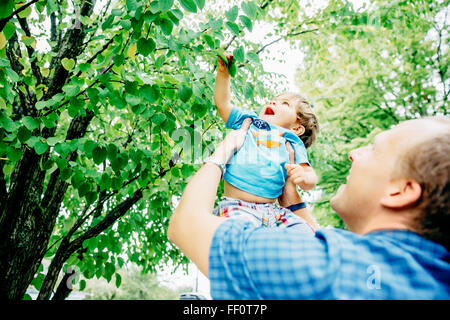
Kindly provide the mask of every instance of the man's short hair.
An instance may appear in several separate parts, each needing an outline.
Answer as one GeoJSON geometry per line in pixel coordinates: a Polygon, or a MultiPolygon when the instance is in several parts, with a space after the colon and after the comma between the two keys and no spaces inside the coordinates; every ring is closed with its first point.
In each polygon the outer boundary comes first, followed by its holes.
{"type": "Polygon", "coordinates": [[[410,148],[403,156],[399,156],[398,162],[399,173],[406,177],[411,178],[420,184],[422,190],[422,194],[417,204],[418,213],[414,227],[415,231],[425,237],[450,249],[450,119],[445,117],[435,118],[428,118],[425,120],[435,121],[437,125],[439,124],[447,126],[447,130],[443,129],[442,134],[434,135],[430,138],[417,144],[410,148]]]}

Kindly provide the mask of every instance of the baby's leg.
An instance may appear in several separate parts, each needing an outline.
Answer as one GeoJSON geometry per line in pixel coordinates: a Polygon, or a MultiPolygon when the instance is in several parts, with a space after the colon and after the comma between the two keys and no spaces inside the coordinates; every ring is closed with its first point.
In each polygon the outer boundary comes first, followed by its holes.
{"type": "Polygon", "coordinates": [[[267,226],[267,215],[262,209],[260,205],[253,203],[231,198],[223,197],[216,207],[213,212],[214,215],[229,218],[234,218],[249,221],[256,226],[267,226]]]}
{"type": "Polygon", "coordinates": [[[300,231],[315,234],[314,229],[307,221],[300,217],[296,215],[288,209],[279,206],[274,203],[270,211],[272,211],[271,215],[275,217],[275,227],[283,227],[298,230],[300,231]]]}

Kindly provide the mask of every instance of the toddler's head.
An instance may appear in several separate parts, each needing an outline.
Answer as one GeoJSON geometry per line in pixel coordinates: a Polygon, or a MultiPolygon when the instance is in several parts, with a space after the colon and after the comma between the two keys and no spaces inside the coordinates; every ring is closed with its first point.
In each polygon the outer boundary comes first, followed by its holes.
{"type": "Polygon", "coordinates": [[[276,96],[267,106],[263,107],[259,115],[260,118],[268,122],[293,131],[303,142],[307,149],[315,140],[319,130],[318,120],[311,108],[311,106],[305,98],[297,93],[285,92],[276,96]]]}

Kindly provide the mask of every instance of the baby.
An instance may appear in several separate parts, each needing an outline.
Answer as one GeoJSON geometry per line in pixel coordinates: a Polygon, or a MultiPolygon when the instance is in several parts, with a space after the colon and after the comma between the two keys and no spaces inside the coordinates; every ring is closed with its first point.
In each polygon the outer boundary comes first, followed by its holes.
{"type": "MultiPolygon", "coordinates": [[[[311,230],[311,226],[290,210],[278,206],[275,202],[282,193],[285,182],[288,175],[286,169],[296,173],[294,183],[304,190],[310,190],[316,186],[318,178],[308,160],[306,150],[314,141],[319,128],[317,119],[308,102],[300,95],[293,93],[283,93],[275,97],[267,106],[263,107],[258,117],[254,112],[231,106],[230,76],[224,62],[219,58],[214,94],[214,99],[220,115],[228,128],[239,129],[246,118],[251,118],[252,122],[243,145],[226,166],[224,174],[224,197],[215,209],[214,214],[228,217],[239,216],[249,220],[259,226],[278,226],[293,227],[311,230]],[[293,148],[295,155],[295,164],[291,164],[288,148],[293,148]]],[[[233,56],[227,55],[227,59],[231,62],[233,56]]],[[[292,207],[293,211],[303,206],[292,207]]]]}

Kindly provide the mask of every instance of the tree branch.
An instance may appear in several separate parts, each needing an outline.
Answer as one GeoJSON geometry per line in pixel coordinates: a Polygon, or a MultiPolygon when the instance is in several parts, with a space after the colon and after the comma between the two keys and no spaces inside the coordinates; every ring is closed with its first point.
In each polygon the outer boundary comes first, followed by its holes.
{"type": "MultiPolygon", "coordinates": [[[[37,85],[38,85],[44,82],[43,81],[42,75],[39,68],[36,63],[36,57],[33,57],[33,56],[35,52],[34,48],[30,45],[26,45],[27,52],[30,59],[31,69],[33,73],[37,80],[37,85]]],[[[20,18],[19,16],[18,20],[20,25],[26,36],[30,37],[32,36],[27,22],[25,18],[20,18]]]]}
{"type": "Polygon", "coordinates": [[[283,36],[277,39],[270,42],[262,47],[257,51],[256,50],[256,54],[258,54],[260,53],[268,47],[282,40],[283,39],[293,37],[304,34],[317,31],[320,29],[315,28],[317,29],[311,29],[289,34],[283,37],[283,36]]]}
{"type": "Polygon", "coordinates": [[[6,182],[3,170],[3,161],[0,160],[0,212],[3,212],[3,206],[6,201],[8,194],[6,186],[6,182]]]}
{"type": "MultiPolygon", "coordinates": [[[[82,52],[82,44],[86,35],[85,26],[78,20],[74,19],[72,23],[73,27],[66,32],[58,49],[58,53],[53,58],[50,64],[50,69],[53,70],[53,75],[48,84],[49,89],[43,98],[43,100],[47,100],[60,91],[68,79],[69,72],[62,66],[61,61],[63,58],[67,58],[76,60],[77,56],[82,52]]],[[[80,14],[83,16],[90,16],[96,1],[94,0],[84,0],[81,4],[80,14]]]]}
{"type": "Polygon", "coordinates": [[[40,0],[33,0],[28,3],[22,6],[14,11],[7,17],[0,19],[0,32],[1,32],[8,21],[17,14],[21,12],[30,6],[40,0]]]}
{"type": "MultiPolygon", "coordinates": [[[[22,80],[17,83],[25,88],[26,94],[19,90],[14,90],[18,95],[20,101],[19,105],[14,104],[12,119],[16,121],[20,119],[24,115],[28,115],[29,106],[32,105],[33,101],[32,94],[30,93],[28,85],[22,80]]],[[[8,42],[8,46],[6,48],[6,54],[10,62],[12,68],[17,74],[21,74],[21,73],[24,68],[17,57],[22,57],[18,40],[17,35],[18,34],[14,33],[8,42]]]]}

